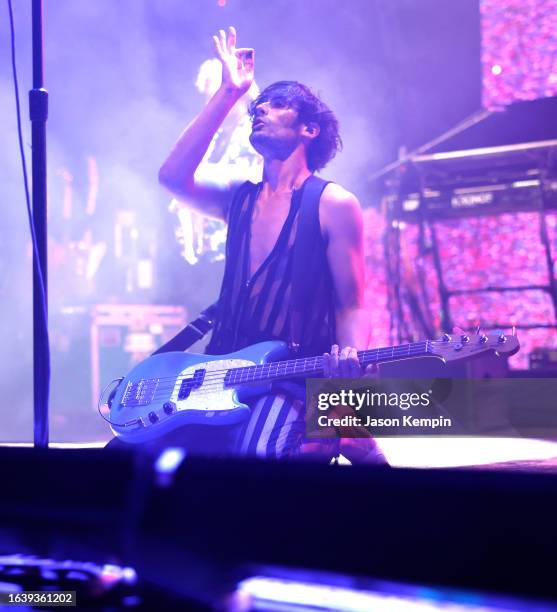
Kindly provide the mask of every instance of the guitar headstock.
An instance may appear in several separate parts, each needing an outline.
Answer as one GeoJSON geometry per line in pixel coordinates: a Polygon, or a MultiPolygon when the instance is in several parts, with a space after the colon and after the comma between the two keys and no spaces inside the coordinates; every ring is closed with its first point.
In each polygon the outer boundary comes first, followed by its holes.
{"type": "Polygon", "coordinates": [[[484,333],[478,330],[476,334],[469,335],[465,333],[445,334],[438,340],[430,341],[428,345],[430,354],[440,357],[446,362],[455,361],[480,355],[491,352],[498,356],[505,356],[509,357],[517,352],[520,347],[518,339],[514,331],[509,335],[500,330],[494,330],[484,333]]]}

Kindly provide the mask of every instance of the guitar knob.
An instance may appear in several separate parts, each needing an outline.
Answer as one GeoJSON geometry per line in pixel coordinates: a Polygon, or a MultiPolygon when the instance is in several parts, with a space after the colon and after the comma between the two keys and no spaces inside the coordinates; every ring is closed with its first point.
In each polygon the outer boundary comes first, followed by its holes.
{"type": "Polygon", "coordinates": [[[175,410],[176,406],[174,402],[168,401],[163,404],[163,409],[165,413],[169,415],[173,413],[175,410]]]}
{"type": "Polygon", "coordinates": [[[504,334],[500,334],[498,338],[498,343],[500,343],[501,344],[506,342],[507,340],[506,336],[504,334]]]}
{"type": "Polygon", "coordinates": [[[444,333],[442,337],[442,341],[446,342],[450,342],[451,341],[451,337],[450,334],[446,333],[444,333]]]}
{"type": "Polygon", "coordinates": [[[470,340],[469,336],[465,334],[462,334],[461,337],[461,342],[464,343],[468,343],[470,340]]]}
{"type": "Polygon", "coordinates": [[[479,342],[480,344],[484,344],[487,343],[488,339],[489,338],[485,335],[483,333],[479,338],[479,342]]]}
{"type": "Polygon", "coordinates": [[[159,420],[159,417],[154,411],[150,411],[148,415],[149,421],[154,424],[155,423],[159,420]]]}

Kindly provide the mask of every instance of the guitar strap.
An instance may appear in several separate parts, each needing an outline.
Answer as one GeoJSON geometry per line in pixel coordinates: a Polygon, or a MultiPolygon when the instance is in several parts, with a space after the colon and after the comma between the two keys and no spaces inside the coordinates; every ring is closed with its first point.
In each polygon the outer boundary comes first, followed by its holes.
{"type": "Polygon", "coordinates": [[[214,325],[214,318],[217,310],[218,300],[202,311],[198,317],[167,342],[156,350],[152,355],[174,351],[185,351],[193,345],[198,340],[204,337],[206,333],[212,329],[214,325]]]}
{"type": "Polygon", "coordinates": [[[320,237],[321,231],[319,220],[319,204],[322,193],[328,182],[312,174],[304,183],[301,198],[299,218],[296,236],[294,244],[293,263],[292,296],[292,308],[290,334],[290,349],[295,353],[299,351],[302,339],[303,313],[310,301],[315,291],[315,280],[319,278],[323,261],[322,251],[316,245],[316,237],[320,237]]]}

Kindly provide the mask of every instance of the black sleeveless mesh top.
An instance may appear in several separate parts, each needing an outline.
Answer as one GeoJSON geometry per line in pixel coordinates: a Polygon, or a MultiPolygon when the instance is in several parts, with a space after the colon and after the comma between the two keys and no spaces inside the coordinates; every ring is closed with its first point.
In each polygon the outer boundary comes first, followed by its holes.
{"type": "MultiPolygon", "coordinates": [[[[276,243],[266,259],[250,279],[250,240],[252,215],[261,184],[256,185],[248,181],[241,186],[235,194],[228,212],[228,227],[225,270],[219,300],[218,312],[212,338],[206,349],[206,354],[223,354],[235,351],[258,342],[270,340],[281,340],[289,343],[292,339],[292,287],[294,260],[294,246],[299,218],[302,189],[293,192],[288,216],[280,232],[276,243]]],[[[317,274],[306,280],[312,284],[311,297],[301,313],[299,343],[301,356],[314,356],[330,350],[331,346],[336,340],[334,298],[334,288],[326,257],[326,243],[320,231],[310,237],[322,263],[317,274]]]]}

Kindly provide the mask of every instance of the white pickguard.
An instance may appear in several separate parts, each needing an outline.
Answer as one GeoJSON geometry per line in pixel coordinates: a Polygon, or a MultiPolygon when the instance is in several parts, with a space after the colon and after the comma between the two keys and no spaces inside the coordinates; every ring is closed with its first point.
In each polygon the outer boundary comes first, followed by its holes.
{"type": "Polygon", "coordinates": [[[225,387],[224,380],[228,369],[257,365],[252,361],[237,359],[229,359],[225,360],[211,361],[198,363],[181,371],[176,381],[170,400],[175,403],[177,411],[192,410],[207,411],[207,417],[213,416],[216,411],[228,410],[237,403],[234,399],[235,388],[225,387]],[[205,378],[201,387],[193,389],[187,398],[180,400],[178,396],[183,378],[191,378],[198,369],[205,369],[205,378]]]}

